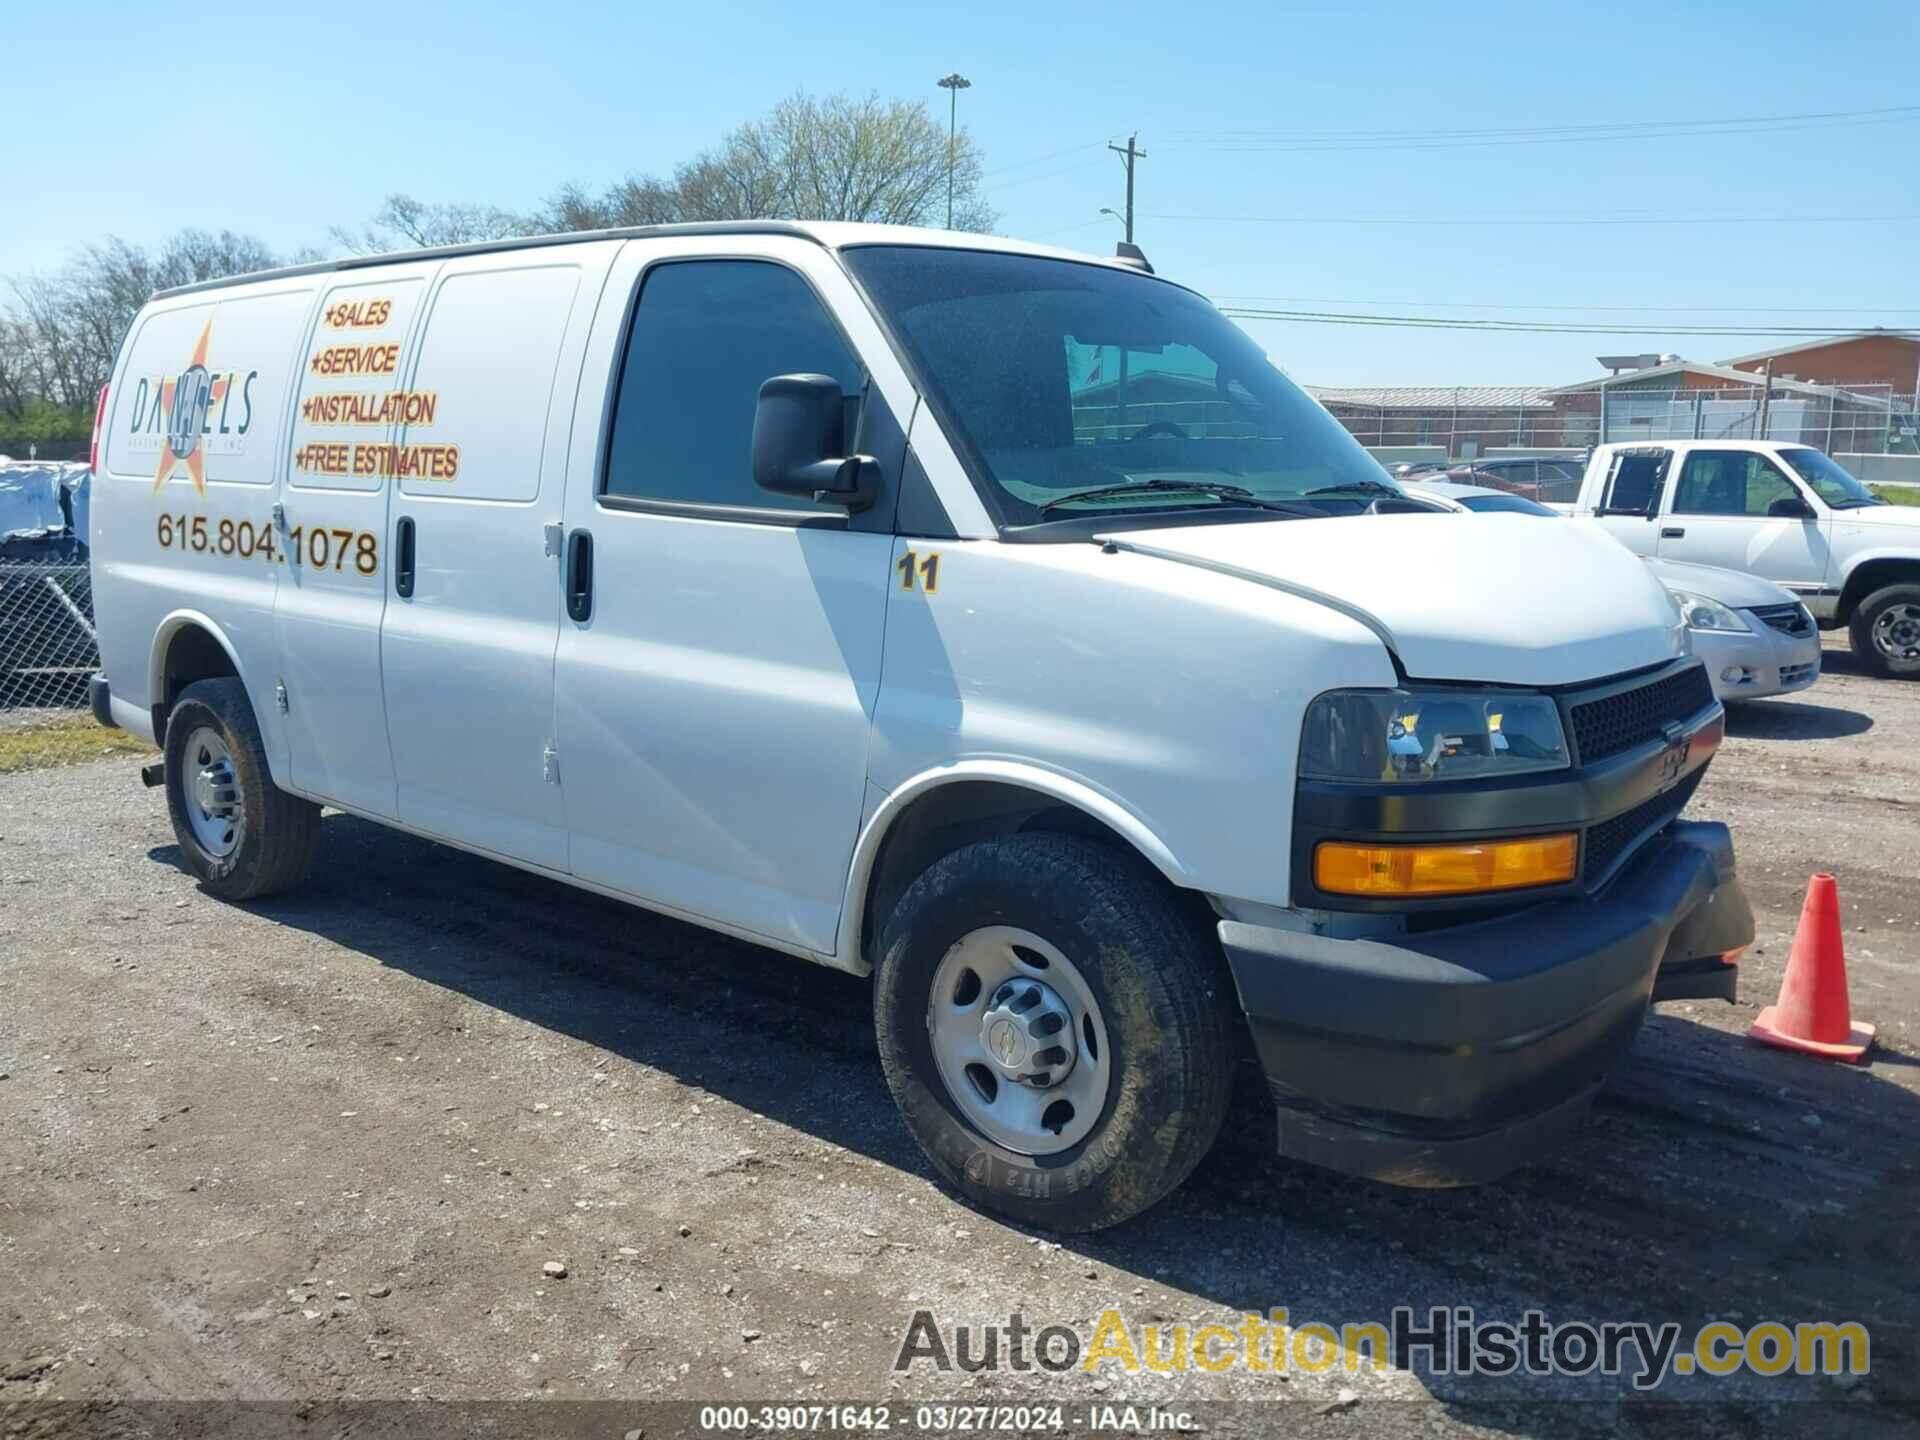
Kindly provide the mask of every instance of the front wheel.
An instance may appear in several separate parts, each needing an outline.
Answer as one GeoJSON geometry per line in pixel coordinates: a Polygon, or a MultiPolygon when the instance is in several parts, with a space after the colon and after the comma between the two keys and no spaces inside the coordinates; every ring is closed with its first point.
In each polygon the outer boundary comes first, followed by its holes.
{"type": "Polygon", "coordinates": [[[1033,832],[975,843],[938,861],[903,896],[884,931],[876,980],[876,1028],[884,1073],[909,1127],[942,1175],[968,1198],[1019,1222],[1060,1231],[1089,1231],[1125,1221],[1179,1186],[1212,1146],[1224,1119],[1237,1057],[1224,967],[1172,902],[1160,876],[1132,856],[1077,837],[1033,832]]]}
{"type": "Polygon", "coordinates": [[[1857,659],[1872,673],[1885,677],[1911,678],[1920,676],[1920,583],[1890,585],[1864,598],[1856,608],[1850,624],[1851,647],[1857,659]]]}
{"type": "Polygon", "coordinates": [[[252,900],[289,888],[306,876],[318,836],[319,807],[276,787],[270,775],[258,726],[244,686],[237,678],[198,681],[184,688],[170,713],[165,732],[166,795],[176,839],[190,869],[209,893],[230,901],[252,900]]]}

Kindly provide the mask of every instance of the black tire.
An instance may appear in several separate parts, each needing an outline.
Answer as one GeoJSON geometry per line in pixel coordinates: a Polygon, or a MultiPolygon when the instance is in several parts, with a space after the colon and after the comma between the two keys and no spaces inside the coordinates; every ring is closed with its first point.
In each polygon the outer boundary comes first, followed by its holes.
{"type": "Polygon", "coordinates": [[[184,689],[171,710],[165,730],[165,789],[175,837],[188,865],[208,893],[233,902],[260,898],[293,887],[306,877],[318,838],[320,807],[278,788],[271,777],[258,726],[243,683],[234,677],[197,681],[184,689]],[[228,855],[216,855],[200,843],[186,808],[192,801],[185,791],[196,771],[185,752],[193,734],[204,727],[219,733],[230,753],[245,822],[238,843],[228,855]]]}
{"type": "Polygon", "coordinates": [[[1850,623],[1850,639],[1852,651],[1861,665],[1872,674],[1885,678],[1920,678],[1920,657],[1897,659],[1884,653],[1875,642],[1874,626],[1886,612],[1896,606],[1920,606],[1920,584],[1900,583],[1885,587],[1867,596],[1857,605],[1850,623]]]}
{"type": "Polygon", "coordinates": [[[1162,878],[1130,853],[1062,833],[1031,833],[978,842],[942,858],[908,889],[884,928],[876,977],[876,1028],[883,1071],[911,1130],[941,1175],[968,1200],[1027,1225],[1063,1232],[1089,1232],[1125,1221],[1157,1202],[1186,1179],[1218,1137],[1232,1089],[1238,1049],[1224,962],[1175,906],[1162,878]],[[990,924],[1015,926],[1043,936],[1080,969],[1106,1020],[1112,1078],[1104,1111],[1090,1132],[1067,1150],[1034,1158],[990,1140],[965,1120],[934,1064],[928,1017],[933,974],[950,948],[968,933],[990,924]]]}

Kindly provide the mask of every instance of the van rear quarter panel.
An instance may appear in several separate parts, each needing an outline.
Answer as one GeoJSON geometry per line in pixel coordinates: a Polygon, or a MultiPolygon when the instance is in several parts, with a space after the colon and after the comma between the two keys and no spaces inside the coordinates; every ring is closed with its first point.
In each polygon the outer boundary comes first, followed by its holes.
{"type": "Polygon", "coordinates": [[[145,712],[156,701],[157,642],[166,619],[182,611],[207,617],[225,641],[249,690],[276,776],[284,776],[285,746],[270,699],[274,659],[273,601],[283,563],[275,546],[264,546],[283,459],[298,352],[317,285],[304,277],[152,302],[136,318],[110,389],[102,467],[91,508],[93,585],[102,665],[116,699],[145,712]]]}
{"type": "Polygon", "coordinates": [[[1044,545],[896,540],[896,568],[909,549],[921,574],[928,554],[940,555],[935,590],[895,588],[889,604],[883,682],[876,712],[869,778],[884,793],[964,761],[1008,761],[1072,781],[1105,797],[1161,843],[1177,868],[1169,879],[1223,897],[1276,905],[1288,904],[1291,816],[1301,723],[1307,702],[1328,688],[1394,685],[1392,662],[1377,638],[1355,621],[1310,601],[1232,577],[1129,552],[1107,554],[1094,544],[1044,545]]]}

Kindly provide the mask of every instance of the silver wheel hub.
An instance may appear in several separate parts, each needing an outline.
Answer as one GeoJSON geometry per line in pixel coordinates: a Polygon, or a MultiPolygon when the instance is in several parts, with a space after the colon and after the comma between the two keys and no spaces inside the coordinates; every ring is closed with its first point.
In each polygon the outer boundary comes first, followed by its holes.
{"type": "Polygon", "coordinates": [[[1902,603],[1890,606],[1876,618],[1873,629],[1875,644],[1879,650],[1890,658],[1901,660],[1920,658],[1920,605],[1902,603]]]}
{"type": "Polygon", "coordinates": [[[1036,980],[1020,979],[1005,981],[996,991],[981,1024],[981,1045],[1004,1079],[1041,1088],[1058,1084],[1072,1068],[1076,1055],[1072,1011],[1051,988],[1036,980]]]}
{"type": "Polygon", "coordinates": [[[934,1064],[962,1118],[985,1137],[1019,1154],[1037,1156],[1060,1152],[1087,1137],[1103,1113],[1111,1087],[1112,1063],[1104,1017],[1088,981],[1059,948],[1035,933],[1014,927],[992,926],[970,932],[950,949],[936,969],[928,1006],[928,1027],[934,1064]]]}
{"type": "Polygon", "coordinates": [[[244,812],[234,759],[222,736],[212,728],[201,727],[190,734],[182,753],[185,810],[196,842],[214,858],[225,858],[238,848],[244,833],[244,812]]]}

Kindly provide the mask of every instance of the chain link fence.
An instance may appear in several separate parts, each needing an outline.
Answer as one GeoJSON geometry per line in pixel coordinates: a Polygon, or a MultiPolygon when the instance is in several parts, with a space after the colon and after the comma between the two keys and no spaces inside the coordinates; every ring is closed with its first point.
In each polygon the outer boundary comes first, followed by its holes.
{"type": "Polygon", "coordinates": [[[1502,452],[1582,452],[1597,444],[1690,439],[1764,439],[1808,444],[1834,455],[1914,455],[1920,451],[1920,400],[1885,386],[1834,387],[1776,380],[1770,397],[1758,385],[1709,388],[1628,385],[1552,390],[1517,387],[1312,387],[1314,393],[1364,445],[1374,449],[1439,450],[1451,461],[1471,460],[1502,452]]]}
{"type": "Polygon", "coordinates": [[[88,704],[87,678],[99,668],[87,543],[87,507],[91,477],[84,465],[0,463],[0,715],[14,721],[37,713],[82,708],[88,704]]]}

